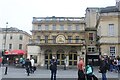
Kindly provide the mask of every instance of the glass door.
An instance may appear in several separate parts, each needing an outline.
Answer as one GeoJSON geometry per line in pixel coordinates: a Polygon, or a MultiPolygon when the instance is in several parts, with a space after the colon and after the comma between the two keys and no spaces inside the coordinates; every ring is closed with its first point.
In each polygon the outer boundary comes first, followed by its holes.
{"type": "Polygon", "coordinates": [[[72,50],[69,54],[69,65],[74,65],[72,66],[77,65],[77,52],[73,51],[72,50]]]}

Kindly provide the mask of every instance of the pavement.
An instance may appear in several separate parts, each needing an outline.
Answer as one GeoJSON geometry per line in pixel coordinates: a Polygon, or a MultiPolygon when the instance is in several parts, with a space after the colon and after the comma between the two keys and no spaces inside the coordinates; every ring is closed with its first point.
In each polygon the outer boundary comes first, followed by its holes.
{"type": "MultiPolygon", "coordinates": [[[[8,74],[6,75],[4,75],[5,67],[1,67],[0,70],[0,75],[2,79],[3,80],[50,80],[50,70],[48,70],[45,68],[37,68],[37,69],[34,74],[30,74],[30,76],[27,76],[25,69],[23,68],[8,67],[8,74]]],[[[77,80],[77,76],[78,78],[77,73],[77,69],[68,69],[66,70],[62,69],[58,69],[57,74],[57,80],[77,80]]],[[[108,80],[120,80],[120,74],[119,74],[115,72],[109,72],[108,70],[107,75],[108,80]]],[[[100,79],[98,80],[101,80],[101,73],[98,73],[98,67],[94,67],[94,75],[100,79]]]]}

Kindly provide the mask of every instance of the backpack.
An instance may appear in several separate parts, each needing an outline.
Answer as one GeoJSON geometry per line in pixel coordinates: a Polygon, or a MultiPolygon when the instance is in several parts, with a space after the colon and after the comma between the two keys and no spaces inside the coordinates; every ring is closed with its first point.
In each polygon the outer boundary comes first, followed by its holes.
{"type": "Polygon", "coordinates": [[[93,67],[89,65],[88,64],[86,68],[86,72],[88,75],[92,75],[93,73],[93,67]]]}

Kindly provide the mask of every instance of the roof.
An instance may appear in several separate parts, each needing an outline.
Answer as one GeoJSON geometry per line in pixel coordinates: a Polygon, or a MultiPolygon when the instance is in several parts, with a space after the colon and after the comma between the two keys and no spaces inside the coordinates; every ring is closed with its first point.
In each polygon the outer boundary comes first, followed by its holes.
{"type": "Polygon", "coordinates": [[[23,30],[18,30],[20,29],[13,27],[9,27],[11,28],[0,28],[1,31],[7,31],[5,30],[10,31],[21,31],[23,30]]]}
{"type": "Polygon", "coordinates": [[[14,32],[26,34],[26,35],[31,36],[30,34],[25,31],[19,29],[14,27],[9,27],[11,28],[0,28],[0,32],[5,32],[9,33],[9,32],[13,33],[14,32]]]}
{"type": "Polygon", "coordinates": [[[119,9],[115,6],[107,6],[109,7],[101,8],[100,13],[104,13],[115,12],[119,12],[119,9]]]}

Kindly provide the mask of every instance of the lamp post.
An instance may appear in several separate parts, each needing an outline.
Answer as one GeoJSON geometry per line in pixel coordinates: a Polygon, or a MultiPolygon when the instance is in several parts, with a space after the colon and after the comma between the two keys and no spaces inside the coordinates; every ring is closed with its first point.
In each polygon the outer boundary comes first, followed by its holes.
{"type": "Polygon", "coordinates": [[[7,32],[8,22],[6,22],[6,27],[4,39],[4,51],[6,48],[6,44],[7,32]]]}
{"type": "MultiPolygon", "coordinates": [[[[81,39],[83,43],[84,48],[85,50],[82,54],[86,55],[85,56],[84,59],[85,57],[84,61],[85,59],[85,68],[87,64],[87,47],[86,40],[85,39],[81,39]]],[[[86,72],[86,69],[85,70],[86,72]]]]}
{"type": "MultiPolygon", "coordinates": [[[[5,35],[4,48],[4,55],[5,53],[6,48],[6,44],[7,32],[8,22],[6,22],[6,28],[5,35]]],[[[8,67],[8,57],[6,60],[6,66],[4,75],[7,75],[8,67]]]]}

